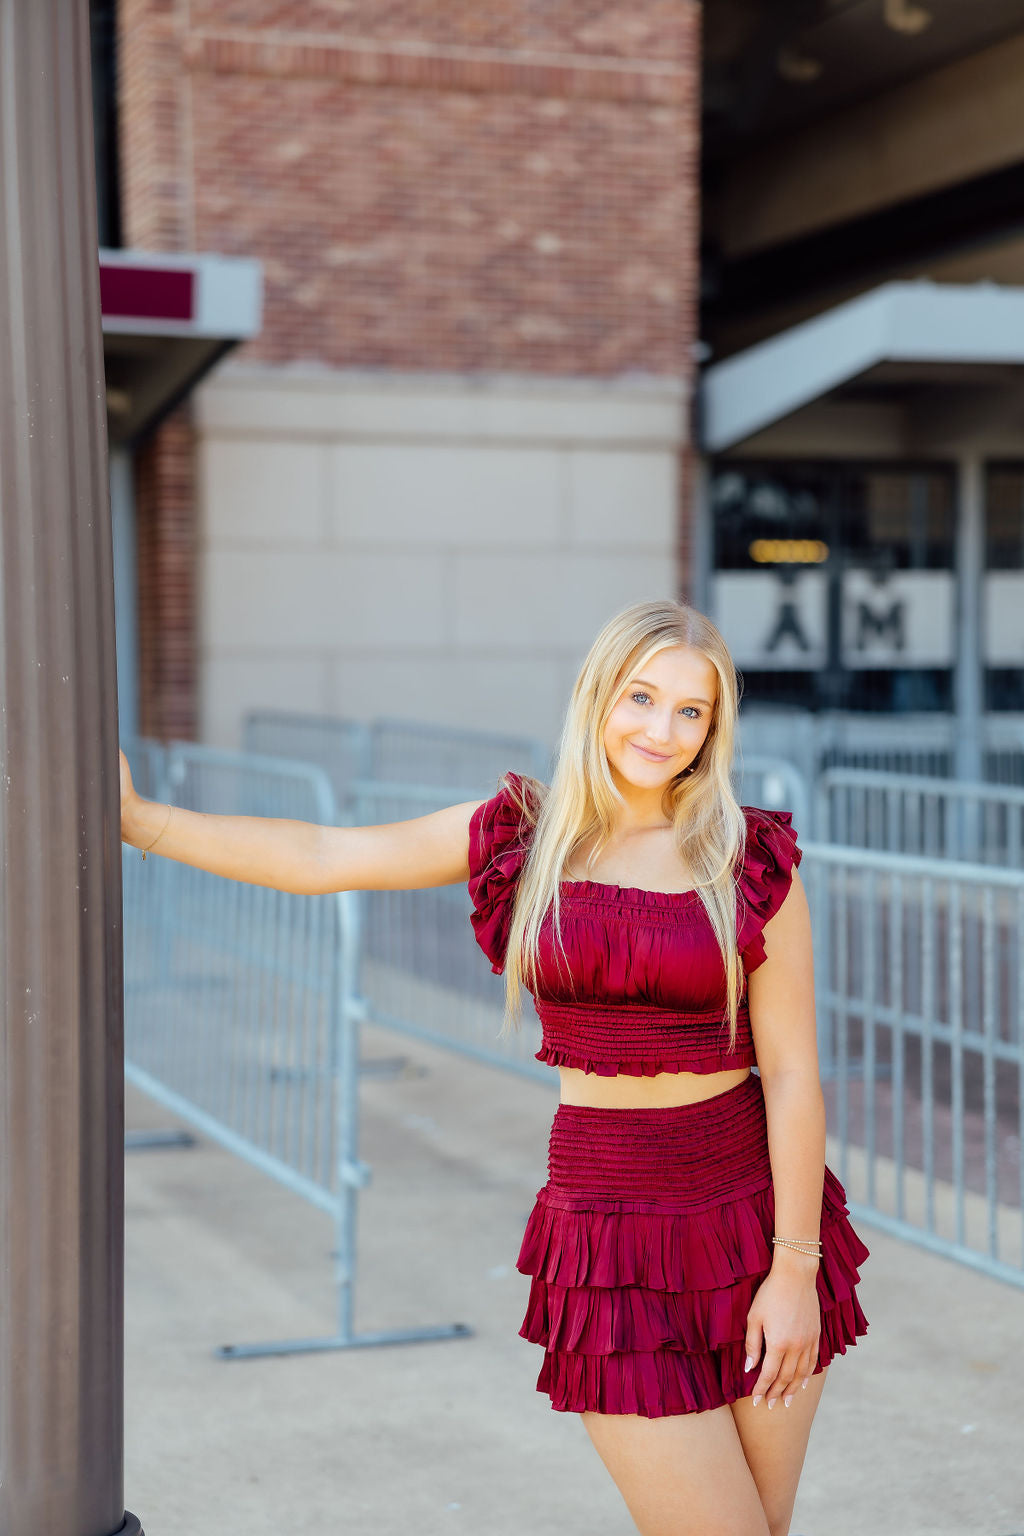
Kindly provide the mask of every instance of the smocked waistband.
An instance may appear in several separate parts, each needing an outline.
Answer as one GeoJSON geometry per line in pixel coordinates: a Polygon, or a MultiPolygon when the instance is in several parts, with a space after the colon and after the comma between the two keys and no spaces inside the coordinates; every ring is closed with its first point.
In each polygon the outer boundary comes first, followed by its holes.
{"type": "Polygon", "coordinates": [[[628,1200],[669,1200],[679,1208],[697,1207],[764,1188],[772,1180],[763,1089],[760,1077],[753,1073],[741,1083],[712,1097],[676,1106],[613,1108],[559,1104],[555,1113],[549,1141],[547,1195],[554,1200],[599,1196],[628,1200]]]}
{"type": "MultiPolygon", "coordinates": [[[[717,1023],[725,1018],[725,1004],[703,1009],[680,1009],[629,1001],[612,1003],[591,1001],[563,1002],[537,997],[535,1003],[538,1014],[554,1018],[567,1017],[593,1018],[598,1021],[634,1021],[646,1027],[674,1028],[691,1022],[702,1023],[717,1023]]],[[[748,1014],[748,1001],[745,995],[739,1005],[739,1015],[748,1014]]]]}
{"type": "Polygon", "coordinates": [[[634,1075],[649,1075],[658,1070],[685,1070],[708,1071],[753,1065],[755,1057],[748,1005],[744,997],[738,1010],[735,1047],[729,1050],[729,1026],[722,1007],[685,1011],[640,1004],[557,1003],[538,998],[534,1004],[542,1026],[543,1045],[537,1059],[611,1075],[617,1070],[634,1075]]]}

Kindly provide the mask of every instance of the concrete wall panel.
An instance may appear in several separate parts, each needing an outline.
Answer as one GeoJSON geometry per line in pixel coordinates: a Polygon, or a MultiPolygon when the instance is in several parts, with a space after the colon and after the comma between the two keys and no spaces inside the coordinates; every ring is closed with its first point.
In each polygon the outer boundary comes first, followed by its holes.
{"type": "Polygon", "coordinates": [[[530,380],[374,379],[351,375],[295,377],[268,368],[261,385],[251,370],[224,369],[201,387],[197,407],[202,524],[200,590],[201,740],[237,746],[246,709],[282,705],[363,719],[392,714],[457,726],[524,732],[554,743],[577,668],[602,623],[631,601],[675,594],[680,457],[685,421],[679,381],[546,382],[540,392],[530,380]]]}

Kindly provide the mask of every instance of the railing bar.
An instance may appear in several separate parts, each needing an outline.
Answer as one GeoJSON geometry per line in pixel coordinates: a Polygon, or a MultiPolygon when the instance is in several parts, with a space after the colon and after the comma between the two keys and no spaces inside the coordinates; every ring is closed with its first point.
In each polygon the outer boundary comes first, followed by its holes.
{"type": "Polygon", "coordinates": [[[922,1019],[921,1040],[922,1159],[925,1184],[926,1228],[933,1234],[936,1229],[935,1196],[936,1180],[934,1134],[934,1049],[936,1021],[936,1000],[935,996],[936,964],[939,947],[936,942],[936,919],[935,888],[931,881],[923,881],[921,964],[922,969],[921,1002],[922,1019]]]}
{"type": "Polygon", "coordinates": [[[985,1179],[988,1231],[987,1235],[988,1251],[993,1258],[999,1258],[998,1209],[998,1186],[996,1156],[996,1092],[994,1044],[997,1028],[995,904],[993,889],[984,891],[983,906],[983,955],[982,1010],[984,1042],[983,1051],[983,1112],[985,1155],[985,1179]]]}
{"type": "Polygon", "coordinates": [[[876,1180],[878,1152],[876,1134],[876,1015],[878,975],[877,950],[880,916],[877,898],[876,872],[869,870],[866,876],[861,908],[862,914],[861,929],[864,944],[862,973],[864,990],[862,1024],[863,1041],[861,1071],[862,1109],[866,1162],[868,1204],[878,1207],[876,1180]]]}
{"type": "Polygon", "coordinates": [[[954,1191],[955,1237],[958,1244],[965,1245],[965,1211],[963,1122],[964,1102],[963,1079],[963,1016],[964,948],[963,917],[959,882],[950,876],[949,914],[950,920],[949,965],[951,1048],[952,1181],[954,1191]]]}
{"type": "Polygon", "coordinates": [[[836,1085],[840,1148],[840,1180],[846,1186],[848,1176],[849,1111],[848,1048],[849,948],[849,907],[848,876],[845,870],[840,875],[836,938],[837,980],[840,984],[840,993],[836,1003],[835,1021],[837,1070],[836,1085]]]}
{"type": "Polygon", "coordinates": [[[891,968],[890,1002],[894,1016],[894,1024],[890,1034],[892,1067],[891,1078],[891,1101],[896,1215],[903,1220],[905,1213],[904,1088],[904,1035],[902,1022],[904,1002],[903,953],[904,935],[903,884],[899,877],[893,877],[889,937],[891,968]]]}
{"type": "MultiPolygon", "coordinates": [[[[1016,1073],[1018,1112],[1017,1134],[1018,1150],[1017,1191],[1020,1227],[1019,1234],[1019,1255],[1021,1267],[1024,1271],[1024,987],[1022,983],[1020,965],[1013,970],[1016,981],[1016,1016],[1017,1048],[1016,1073]]],[[[1024,889],[1017,892],[1016,907],[1016,956],[1024,955],[1024,889]]]]}

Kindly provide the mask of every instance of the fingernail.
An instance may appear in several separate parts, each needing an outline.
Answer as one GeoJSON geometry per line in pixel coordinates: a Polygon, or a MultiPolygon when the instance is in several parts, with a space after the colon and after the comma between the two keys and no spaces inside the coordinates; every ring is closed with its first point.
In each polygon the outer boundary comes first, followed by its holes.
{"type": "Polygon", "coordinates": [[[768,1398],[767,1405],[769,1409],[773,1408],[774,1404],[774,1400],[768,1398]]]}
{"type": "Polygon", "coordinates": [[[761,1400],[761,1395],[755,1395],[753,1398],[753,1405],[756,1407],[761,1400]]]}
{"type": "Polygon", "coordinates": [[[747,1373],[752,1369],[754,1362],[752,1357],[748,1356],[746,1359],[744,1368],[747,1373]]]}
{"type": "Polygon", "coordinates": [[[784,1402],[785,1406],[790,1406],[792,1399],[792,1395],[790,1395],[785,1397],[784,1402]]]}
{"type": "Polygon", "coordinates": [[[803,1379],[801,1384],[802,1388],[806,1389],[808,1385],[810,1378],[808,1377],[803,1379]]]}

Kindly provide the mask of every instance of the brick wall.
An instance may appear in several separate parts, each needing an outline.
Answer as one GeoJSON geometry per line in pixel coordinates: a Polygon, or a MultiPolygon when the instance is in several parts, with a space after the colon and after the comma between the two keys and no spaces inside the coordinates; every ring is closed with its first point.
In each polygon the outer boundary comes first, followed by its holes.
{"type": "MultiPolygon", "coordinates": [[[[234,355],[253,363],[606,378],[635,373],[692,381],[697,302],[699,63],[699,6],[691,0],[444,0],[188,0],[120,0],[119,13],[122,238],[131,247],[254,255],[264,264],[264,332],[234,355]]],[[[150,529],[140,541],[140,578],[154,605],[143,617],[143,682],[156,732],[189,735],[194,718],[195,523],[188,425],[181,419],[160,433],[139,470],[150,529]]],[[[679,538],[679,590],[688,583],[690,504],[684,491],[679,538]]]]}
{"type": "Polygon", "coordinates": [[[194,739],[196,731],[196,546],[194,433],[190,407],[184,406],[173,413],[135,455],[135,488],[137,531],[139,666],[139,729],[141,734],[162,739],[194,739]]]}
{"type": "Polygon", "coordinates": [[[125,244],[255,255],[265,263],[266,328],[244,351],[249,360],[375,367],[612,376],[630,370],[690,378],[696,298],[699,7],[690,0],[561,0],[437,0],[436,4],[249,0],[125,0],[120,10],[125,244]]]}

